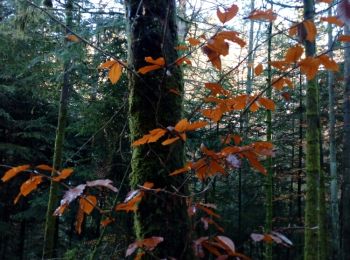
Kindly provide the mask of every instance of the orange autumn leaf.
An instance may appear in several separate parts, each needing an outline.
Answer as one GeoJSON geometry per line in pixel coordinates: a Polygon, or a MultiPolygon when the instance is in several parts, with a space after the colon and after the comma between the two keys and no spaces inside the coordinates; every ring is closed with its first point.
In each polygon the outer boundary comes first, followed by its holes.
{"type": "Polygon", "coordinates": [[[77,233],[77,234],[81,234],[82,229],[81,228],[84,218],[84,211],[79,207],[76,217],[75,225],[75,229],[77,233]]]}
{"type": "Polygon", "coordinates": [[[21,185],[19,194],[17,196],[14,202],[15,205],[23,194],[24,197],[25,196],[29,195],[31,192],[35,190],[42,181],[42,176],[38,175],[36,175],[31,177],[21,185]]]}
{"type": "Polygon", "coordinates": [[[233,135],[232,138],[235,144],[235,145],[239,145],[241,143],[242,139],[239,135],[233,135]]]}
{"type": "Polygon", "coordinates": [[[258,76],[263,72],[263,66],[261,63],[257,65],[254,70],[255,75],[258,76]]]}
{"type": "Polygon", "coordinates": [[[100,225],[103,227],[105,227],[114,222],[116,220],[113,218],[107,217],[107,218],[101,221],[100,225]]]}
{"type": "Polygon", "coordinates": [[[27,196],[29,194],[34,190],[36,189],[38,185],[42,182],[42,176],[37,175],[30,178],[25,182],[22,184],[20,189],[21,193],[23,196],[27,196]]]}
{"type": "Polygon", "coordinates": [[[221,55],[225,56],[229,54],[229,45],[225,40],[224,38],[220,37],[215,37],[210,39],[209,39],[207,44],[206,47],[207,47],[219,55],[221,55]]]}
{"type": "Polygon", "coordinates": [[[258,102],[268,110],[274,111],[275,109],[275,104],[272,100],[267,98],[262,98],[262,97],[258,99],[258,102]]]}
{"type": "Polygon", "coordinates": [[[326,22],[333,24],[334,24],[341,27],[342,26],[344,25],[344,22],[337,18],[339,17],[335,16],[330,16],[328,17],[321,17],[320,20],[326,22]]]}
{"type": "Polygon", "coordinates": [[[183,173],[187,172],[191,170],[192,163],[187,163],[184,167],[176,170],[169,174],[169,176],[173,176],[183,173]]]}
{"type": "Polygon", "coordinates": [[[51,166],[43,164],[35,166],[35,168],[46,171],[52,171],[53,169],[51,166]]]}
{"type": "Polygon", "coordinates": [[[306,40],[308,40],[310,42],[314,42],[316,38],[317,30],[315,25],[313,21],[311,20],[306,20],[302,22],[306,32],[306,40]]]}
{"type": "Polygon", "coordinates": [[[122,69],[123,69],[120,63],[120,62],[117,61],[112,59],[113,60],[109,60],[99,66],[99,69],[107,69],[109,70],[108,75],[108,77],[113,85],[114,84],[119,80],[122,73],[122,69]]]}
{"type": "Polygon", "coordinates": [[[149,72],[160,69],[161,67],[162,69],[162,66],[156,65],[148,65],[146,66],[145,66],[139,69],[138,72],[139,73],[143,74],[147,74],[149,72]]]}
{"type": "Polygon", "coordinates": [[[144,74],[145,74],[151,71],[159,69],[165,66],[165,61],[163,57],[160,57],[154,60],[152,57],[148,56],[149,57],[145,57],[145,61],[154,65],[149,65],[142,67],[138,70],[139,73],[144,74]]]}
{"type": "Polygon", "coordinates": [[[213,66],[219,70],[221,70],[222,67],[221,62],[220,53],[218,53],[214,51],[206,45],[202,47],[202,49],[203,53],[207,55],[209,59],[213,66]]]}
{"type": "Polygon", "coordinates": [[[148,56],[149,57],[145,57],[145,61],[152,64],[156,65],[163,66],[165,65],[165,61],[163,57],[160,57],[154,60],[152,57],[148,56]]]}
{"type": "Polygon", "coordinates": [[[7,171],[5,173],[1,180],[4,182],[5,182],[16,176],[17,174],[30,168],[30,165],[22,165],[20,166],[14,167],[7,171]]]}
{"type": "Polygon", "coordinates": [[[220,84],[216,83],[205,83],[205,87],[211,91],[211,95],[215,96],[219,94],[222,95],[229,95],[229,91],[225,90],[220,84]]]}
{"type": "Polygon", "coordinates": [[[70,204],[66,203],[61,205],[54,211],[53,216],[62,216],[66,209],[67,209],[69,205],[70,204]]]}
{"type": "Polygon", "coordinates": [[[285,61],[289,63],[294,63],[298,61],[302,55],[304,51],[304,49],[298,44],[294,46],[289,48],[285,56],[285,61]]]}
{"type": "Polygon", "coordinates": [[[325,3],[330,4],[334,1],[332,0],[319,0],[316,2],[324,2],[325,3]]]}
{"type": "Polygon", "coordinates": [[[218,32],[214,38],[218,39],[220,38],[231,41],[231,42],[236,43],[242,48],[246,45],[246,42],[238,36],[239,34],[238,32],[232,31],[220,31],[222,32],[218,32]]]}
{"type": "Polygon", "coordinates": [[[250,165],[264,175],[266,175],[267,172],[263,165],[259,162],[255,153],[251,151],[246,151],[241,154],[245,155],[243,156],[247,158],[250,165]]]}
{"type": "Polygon", "coordinates": [[[221,107],[218,107],[214,109],[205,109],[201,110],[201,113],[206,117],[210,119],[215,122],[218,122],[221,118],[223,114],[225,111],[222,110],[221,107]]]}
{"type": "Polygon", "coordinates": [[[150,131],[149,130],[149,134],[144,135],[143,137],[137,140],[132,143],[132,146],[138,146],[143,144],[155,142],[163,136],[167,131],[167,130],[161,128],[157,128],[150,131]]]}
{"type": "Polygon", "coordinates": [[[186,45],[179,45],[175,47],[175,50],[181,51],[185,51],[189,49],[188,48],[186,45]]]}
{"type": "Polygon", "coordinates": [[[277,14],[274,13],[272,9],[267,9],[269,10],[255,10],[251,12],[247,18],[252,20],[256,20],[269,21],[271,22],[277,19],[277,14]]]}
{"type": "Polygon", "coordinates": [[[122,69],[123,69],[121,65],[117,62],[111,66],[109,70],[108,77],[110,80],[112,84],[116,84],[120,78],[122,73],[122,69]]]}
{"type": "Polygon", "coordinates": [[[299,62],[301,72],[306,75],[307,79],[309,80],[313,79],[316,75],[317,74],[320,63],[320,61],[318,58],[314,58],[309,56],[310,57],[308,57],[304,59],[299,62]]]}
{"type": "Polygon", "coordinates": [[[338,38],[339,41],[344,42],[350,42],[350,35],[340,35],[338,38]]]}
{"type": "Polygon", "coordinates": [[[80,207],[83,211],[85,213],[88,215],[90,215],[97,203],[97,199],[96,197],[92,195],[88,195],[88,196],[80,198],[79,203],[80,207]]]}
{"type": "Polygon", "coordinates": [[[180,65],[184,63],[186,63],[188,65],[192,65],[191,59],[190,61],[187,57],[181,57],[179,58],[175,61],[176,65],[180,65]]]}
{"type": "Polygon", "coordinates": [[[80,40],[77,36],[72,34],[67,34],[69,35],[65,35],[67,36],[65,37],[67,41],[76,42],[80,42],[80,40]]]}
{"type": "Polygon", "coordinates": [[[191,37],[186,40],[190,43],[191,46],[196,46],[200,44],[200,40],[199,40],[195,38],[191,37]]]}
{"type": "Polygon", "coordinates": [[[293,83],[290,79],[282,77],[281,79],[281,77],[279,78],[273,79],[272,81],[272,85],[275,89],[280,90],[285,86],[287,86],[291,88],[295,87],[294,86],[293,83]]]}
{"type": "Polygon", "coordinates": [[[182,119],[176,124],[174,129],[178,132],[193,131],[199,128],[201,128],[207,125],[207,122],[203,121],[198,121],[191,123],[186,119],[182,119]]]}
{"type": "Polygon", "coordinates": [[[256,103],[258,102],[254,102],[250,105],[249,109],[251,112],[255,112],[258,111],[259,107],[260,106],[256,103]]]}
{"type": "Polygon", "coordinates": [[[181,138],[177,136],[178,137],[170,138],[169,138],[162,142],[162,145],[167,146],[165,145],[169,145],[175,142],[181,138]]]}
{"type": "Polygon", "coordinates": [[[327,55],[323,54],[325,55],[322,55],[318,57],[322,65],[328,70],[332,71],[337,72],[339,71],[339,67],[337,63],[327,55]]]}
{"type": "Polygon", "coordinates": [[[221,11],[218,7],[217,12],[217,16],[218,18],[223,24],[235,17],[239,9],[237,5],[233,4],[230,8],[225,9],[224,12],[221,12],[221,11]]]}
{"type": "Polygon", "coordinates": [[[110,69],[110,67],[114,65],[114,64],[118,62],[115,60],[109,60],[99,66],[98,68],[101,69],[110,69]]]}
{"type": "Polygon", "coordinates": [[[58,176],[52,178],[53,180],[58,182],[67,178],[73,173],[73,169],[71,168],[67,168],[65,169],[64,169],[60,172],[58,176]]]}
{"type": "MultiPolygon", "coordinates": [[[[148,251],[152,251],[156,248],[158,244],[162,242],[165,239],[162,237],[158,237],[154,236],[152,237],[146,238],[142,240],[138,240],[130,244],[127,249],[125,256],[127,257],[133,254],[138,248],[142,248],[144,250],[148,251]]],[[[138,258],[136,259],[141,259],[140,256],[141,258],[140,252],[136,257],[138,258]]]]}
{"type": "MultiPolygon", "coordinates": [[[[130,200],[127,200],[123,203],[118,204],[115,208],[116,211],[124,211],[128,212],[131,211],[136,212],[137,210],[137,206],[140,201],[141,201],[143,194],[138,190],[137,190],[133,192],[137,193],[135,195],[135,196],[130,198],[130,200]]],[[[128,195],[128,197],[130,196],[132,195],[128,195]]]]}
{"type": "Polygon", "coordinates": [[[284,60],[280,60],[282,61],[272,61],[271,60],[270,65],[282,71],[286,71],[288,68],[289,67],[289,63],[284,60]]]}

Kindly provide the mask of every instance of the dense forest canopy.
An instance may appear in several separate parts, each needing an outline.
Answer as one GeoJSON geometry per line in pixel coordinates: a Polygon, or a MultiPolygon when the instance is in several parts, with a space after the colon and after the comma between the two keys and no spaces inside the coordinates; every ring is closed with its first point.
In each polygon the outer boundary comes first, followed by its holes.
{"type": "Polygon", "coordinates": [[[0,5],[0,259],[333,259],[349,259],[350,251],[350,140],[350,0],[305,0],[301,1],[257,0],[243,1],[173,0],[4,0],[0,5]]]}

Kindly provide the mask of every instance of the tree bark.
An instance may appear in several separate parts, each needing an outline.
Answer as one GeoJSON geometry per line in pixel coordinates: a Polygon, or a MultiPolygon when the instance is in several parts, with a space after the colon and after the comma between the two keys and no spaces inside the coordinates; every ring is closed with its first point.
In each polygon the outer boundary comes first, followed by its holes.
{"type": "MultiPolygon", "coordinates": [[[[333,259],[338,259],[339,257],[340,246],[339,229],[339,215],[338,192],[338,182],[336,150],[335,122],[335,113],[334,108],[335,104],[334,87],[334,74],[332,71],[328,71],[327,78],[328,80],[327,85],[328,83],[329,117],[329,153],[330,175],[331,180],[330,189],[330,199],[331,203],[330,207],[331,213],[331,246],[330,257],[333,259]]],[[[330,22],[327,29],[328,33],[328,48],[331,49],[333,44],[333,27],[330,22]]],[[[330,8],[328,12],[328,17],[332,16],[332,8],[330,8]]],[[[334,53],[331,50],[328,55],[332,58],[334,53]]]]}
{"type": "MultiPolygon", "coordinates": [[[[350,254],[350,192],[350,44],[345,42],[345,54],[344,58],[345,62],[344,67],[344,76],[345,80],[344,93],[344,110],[343,143],[343,180],[342,184],[341,211],[341,247],[342,259],[348,259],[350,254]]],[[[350,30],[349,26],[345,25],[344,34],[350,34],[350,30]]]]}
{"type": "MultiPolygon", "coordinates": [[[[60,169],[62,161],[63,147],[66,124],[67,119],[68,105],[69,98],[71,85],[69,78],[70,74],[69,69],[71,63],[69,59],[68,61],[64,61],[63,70],[63,83],[61,91],[58,120],[56,132],[56,136],[53,159],[53,170],[51,174],[52,178],[57,175],[56,170],[60,169]]],[[[58,204],[59,197],[58,196],[58,183],[51,181],[50,186],[48,205],[46,213],[46,218],[44,235],[43,252],[43,259],[54,258],[52,257],[56,256],[58,232],[58,220],[56,216],[53,216],[53,213],[58,204]]],[[[71,28],[72,22],[72,14],[73,0],[67,0],[66,5],[66,25],[71,28]]],[[[67,34],[70,31],[66,31],[67,34]]]]}
{"type": "MultiPolygon", "coordinates": [[[[271,156],[267,160],[267,165],[266,167],[267,173],[265,189],[266,189],[266,204],[265,211],[266,209],[265,229],[265,233],[270,233],[272,230],[273,206],[273,174],[272,165],[273,165],[271,156]]],[[[272,99],[272,72],[270,62],[271,64],[272,44],[272,22],[269,24],[267,38],[268,36],[268,63],[267,72],[268,74],[267,79],[267,83],[270,87],[268,89],[266,93],[268,98],[272,99]]],[[[267,129],[266,140],[271,143],[272,139],[272,114],[270,110],[266,110],[266,119],[267,129]]],[[[265,248],[265,259],[272,260],[272,243],[266,243],[265,248]]]]}
{"type": "MultiPolygon", "coordinates": [[[[318,180],[320,173],[320,132],[319,109],[319,99],[318,86],[315,78],[307,81],[306,106],[307,129],[306,130],[306,187],[305,210],[305,235],[304,258],[306,260],[314,260],[318,259],[318,216],[317,212],[318,196],[318,180]]],[[[315,12],[314,7],[314,0],[304,0],[304,19],[313,21],[315,12]]],[[[305,39],[305,52],[307,57],[311,56],[315,56],[316,48],[316,44],[305,39]]]]}
{"type": "MultiPolygon", "coordinates": [[[[145,75],[138,75],[134,73],[129,73],[129,86],[130,90],[129,103],[129,117],[131,140],[134,141],[155,128],[173,126],[181,119],[183,103],[183,85],[181,68],[174,66],[170,66],[165,68],[150,72],[145,75]],[[176,89],[181,95],[172,94],[169,89],[176,89]]],[[[126,7],[128,30],[128,64],[136,71],[141,67],[147,65],[144,59],[148,56],[155,58],[163,57],[167,64],[172,64],[178,57],[175,48],[177,41],[177,30],[175,12],[175,0],[126,0],[126,7]]],[[[160,236],[164,238],[163,242],[158,245],[153,254],[160,258],[173,257],[180,259],[192,259],[189,248],[191,244],[188,236],[189,232],[189,224],[186,209],[186,202],[178,196],[160,192],[156,194],[148,194],[143,198],[135,215],[135,231],[138,239],[147,238],[153,236],[160,236]]],[[[153,187],[174,191],[173,187],[183,187],[183,177],[168,177],[170,172],[183,166],[184,155],[183,144],[179,141],[171,146],[162,146],[159,142],[134,148],[132,154],[132,164],[131,185],[135,188],[147,181],[155,183],[153,187]]]]}

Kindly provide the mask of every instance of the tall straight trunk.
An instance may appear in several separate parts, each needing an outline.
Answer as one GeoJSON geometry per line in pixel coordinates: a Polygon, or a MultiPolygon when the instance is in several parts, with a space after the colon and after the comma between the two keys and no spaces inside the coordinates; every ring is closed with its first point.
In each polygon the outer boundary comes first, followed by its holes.
{"type": "Polygon", "coordinates": [[[298,148],[298,171],[297,192],[297,212],[298,222],[300,226],[302,223],[302,192],[301,188],[302,184],[302,176],[303,170],[302,172],[303,162],[303,122],[303,115],[304,111],[303,104],[302,81],[302,77],[300,73],[299,82],[299,127],[298,148]]]}
{"type": "MultiPolygon", "coordinates": [[[[306,187],[305,210],[305,235],[304,258],[306,260],[314,260],[318,259],[318,216],[317,212],[318,196],[318,180],[320,172],[320,131],[319,108],[319,96],[316,78],[307,81],[306,106],[307,129],[306,130],[306,187]]],[[[313,21],[315,11],[314,0],[303,0],[304,4],[304,19],[313,21]]],[[[315,56],[316,48],[316,44],[305,39],[305,52],[307,57],[311,56],[315,56]]]]}
{"type": "Polygon", "coordinates": [[[186,0],[179,0],[178,3],[178,14],[177,19],[178,35],[178,39],[180,43],[183,43],[185,40],[186,36],[188,32],[188,27],[186,19],[186,0]]]}
{"type": "Polygon", "coordinates": [[[328,247],[327,238],[326,216],[327,212],[326,208],[325,181],[325,175],[323,169],[323,154],[322,135],[320,130],[320,169],[319,176],[318,199],[318,259],[321,260],[326,260],[327,258],[328,247]]]}
{"type": "MultiPolygon", "coordinates": [[[[254,20],[250,20],[249,40],[248,45],[248,62],[247,81],[246,92],[249,96],[250,95],[252,91],[253,79],[253,74],[254,66],[253,68],[254,58],[253,48],[254,44],[254,20]]],[[[255,8],[255,0],[251,0],[250,6],[250,10],[253,11],[255,8]]]]}
{"type": "MultiPolygon", "coordinates": [[[[179,67],[173,66],[151,72],[145,75],[137,75],[129,72],[129,113],[131,140],[134,141],[155,128],[173,126],[182,118],[183,96],[171,94],[170,89],[176,89],[179,93],[183,93],[183,86],[182,73],[179,67]]],[[[126,7],[128,30],[128,63],[135,71],[146,65],[145,57],[150,56],[154,58],[164,57],[167,65],[173,63],[178,57],[175,47],[177,43],[177,30],[175,12],[175,0],[126,0],[126,7]]],[[[154,236],[160,236],[164,238],[163,242],[158,245],[154,253],[158,258],[173,257],[180,259],[192,259],[190,252],[189,225],[185,201],[178,196],[160,192],[156,194],[148,194],[143,198],[135,215],[135,231],[138,239],[154,236]]],[[[174,191],[173,187],[181,187],[179,191],[183,191],[183,177],[169,177],[170,172],[183,166],[184,158],[183,143],[179,141],[170,146],[162,146],[159,142],[134,148],[132,154],[132,171],[130,183],[135,188],[147,181],[155,183],[153,187],[174,191]]]]}
{"type": "MultiPolygon", "coordinates": [[[[238,233],[237,235],[240,239],[242,236],[242,231],[245,229],[243,225],[242,216],[244,212],[243,207],[243,201],[245,178],[249,171],[249,167],[247,162],[243,161],[242,167],[240,169],[238,173],[238,233]]],[[[254,57],[253,53],[254,37],[254,21],[250,19],[250,24],[248,46],[247,72],[246,95],[250,95],[252,91],[253,81],[253,69],[254,57]]],[[[248,136],[249,120],[249,114],[245,113],[241,118],[240,131],[243,137],[243,140],[247,140],[248,136]]],[[[250,8],[253,12],[255,4],[255,0],[251,0],[250,8]]],[[[243,245],[243,240],[241,241],[243,245]]]]}
{"type": "MultiPolygon", "coordinates": [[[[333,259],[338,259],[339,257],[340,246],[339,229],[339,216],[338,193],[338,187],[337,164],[336,154],[335,123],[335,113],[334,108],[335,104],[334,87],[334,74],[332,71],[328,71],[327,78],[328,89],[329,111],[329,153],[330,175],[331,182],[330,187],[330,196],[331,226],[331,246],[330,257],[333,259]]],[[[332,34],[333,32],[333,27],[330,22],[327,29],[328,33],[328,48],[331,49],[332,48],[333,38],[332,34]]],[[[332,10],[330,7],[328,14],[329,17],[332,16],[332,10]]],[[[333,58],[333,53],[331,50],[328,55],[333,58]]]]}
{"type": "MultiPolygon", "coordinates": [[[[348,259],[350,255],[350,189],[350,43],[345,43],[345,52],[344,61],[345,59],[344,70],[345,85],[344,88],[344,110],[343,143],[343,180],[342,187],[341,210],[341,247],[342,259],[348,259]]],[[[349,26],[345,25],[344,33],[348,35],[350,34],[350,30],[349,26]]]]}
{"type": "MultiPolygon", "coordinates": [[[[68,105],[70,89],[71,87],[69,77],[69,73],[70,61],[64,61],[63,70],[63,82],[60,99],[58,121],[57,125],[55,142],[53,160],[53,169],[51,176],[57,175],[55,170],[59,170],[61,166],[62,160],[64,138],[67,118],[68,105]]],[[[43,252],[43,259],[52,258],[56,255],[57,246],[58,230],[58,221],[57,217],[53,216],[53,212],[57,206],[59,198],[58,195],[58,183],[51,181],[50,186],[48,205],[46,213],[46,218],[44,235],[43,252]]],[[[67,0],[66,5],[66,24],[69,28],[72,23],[72,14],[73,0],[67,0]]]]}
{"type": "MultiPolygon", "coordinates": [[[[272,198],[273,196],[273,180],[272,159],[270,156],[267,160],[267,164],[266,168],[267,172],[267,176],[265,188],[266,188],[266,196],[265,200],[266,205],[265,210],[266,210],[265,231],[266,233],[270,233],[272,230],[273,206],[272,198]]],[[[268,98],[272,99],[272,74],[271,67],[270,62],[271,64],[272,44],[272,23],[270,23],[268,29],[268,35],[267,33],[268,41],[268,54],[267,83],[270,87],[268,89],[266,93],[268,98]]],[[[267,132],[266,136],[266,140],[271,143],[272,139],[272,114],[270,110],[267,110],[266,115],[267,132]]],[[[265,259],[272,260],[272,243],[266,243],[265,254],[265,259]]]]}

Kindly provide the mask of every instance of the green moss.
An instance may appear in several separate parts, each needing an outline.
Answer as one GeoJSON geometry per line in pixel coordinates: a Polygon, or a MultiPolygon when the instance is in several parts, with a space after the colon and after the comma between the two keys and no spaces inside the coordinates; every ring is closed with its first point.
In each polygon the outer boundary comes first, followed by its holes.
{"type": "MultiPolygon", "coordinates": [[[[183,84],[181,68],[173,66],[168,68],[160,69],[141,75],[129,74],[129,121],[132,142],[155,128],[173,126],[182,119],[183,103],[183,98],[168,91],[176,88],[181,94],[183,90],[183,84]]],[[[127,7],[129,26],[129,57],[128,61],[136,71],[147,64],[143,58],[150,56],[155,59],[163,56],[167,64],[172,64],[178,57],[174,48],[177,42],[175,15],[175,4],[173,0],[144,1],[141,7],[143,15],[135,15],[140,1],[128,0],[127,7]],[[163,23],[167,20],[167,24],[163,23]]],[[[189,225],[184,198],[166,193],[147,193],[140,203],[138,211],[135,215],[135,233],[139,239],[154,236],[164,236],[164,241],[159,245],[154,253],[161,258],[173,256],[180,259],[193,259],[190,251],[189,225]]],[[[171,146],[163,146],[159,142],[140,146],[133,149],[131,166],[132,170],[130,183],[134,189],[146,181],[155,183],[153,187],[173,191],[173,187],[179,187],[183,181],[182,177],[169,177],[169,173],[183,166],[184,155],[183,144],[179,141],[171,146]]],[[[184,186],[181,191],[185,190],[184,186]]]]}

